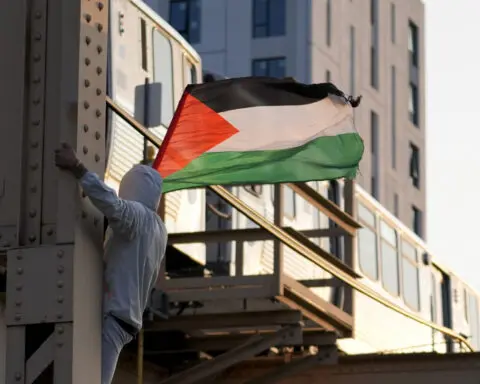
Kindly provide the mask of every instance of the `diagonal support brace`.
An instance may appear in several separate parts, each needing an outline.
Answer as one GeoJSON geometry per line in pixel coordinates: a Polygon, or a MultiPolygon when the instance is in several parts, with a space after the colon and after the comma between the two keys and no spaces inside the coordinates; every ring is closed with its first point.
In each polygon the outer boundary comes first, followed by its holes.
{"type": "Polygon", "coordinates": [[[193,384],[202,382],[209,377],[222,371],[237,363],[249,358],[279,343],[285,343],[285,340],[296,336],[296,334],[301,334],[301,325],[293,325],[280,329],[279,331],[267,336],[256,335],[243,344],[213,359],[200,364],[192,368],[171,377],[161,382],[161,384],[193,384]]]}

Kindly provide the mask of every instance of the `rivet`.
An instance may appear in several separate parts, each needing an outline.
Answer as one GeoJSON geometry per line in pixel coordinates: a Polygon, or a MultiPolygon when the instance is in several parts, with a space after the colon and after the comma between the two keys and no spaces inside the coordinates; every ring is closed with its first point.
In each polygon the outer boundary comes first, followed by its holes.
{"type": "Polygon", "coordinates": [[[89,58],[85,58],[85,65],[88,65],[86,66],[90,65],[91,62],[89,58]]]}
{"type": "Polygon", "coordinates": [[[57,302],[59,303],[63,303],[64,299],[63,296],[59,296],[58,298],[57,296],[57,302]]]}
{"type": "Polygon", "coordinates": [[[103,29],[103,25],[101,24],[97,24],[97,29],[100,33],[103,29]]]}
{"type": "Polygon", "coordinates": [[[85,20],[88,22],[92,21],[91,20],[91,15],[90,14],[86,14],[85,16],[85,20]]]}
{"type": "Polygon", "coordinates": [[[57,269],[58,273],[63,273],[64,271],[64,267],[61,265],[59,265],[57,269]]]}
{"type": "Polygon", "coordinates": [[[22,275],[23,273],[23,268],[19,267],[18,269],[17,267],[17,273],[18,275],[22,275]]]}
{"type": "Polygon", "coordinates": [[[63,314],[61,313],[57,313],[56,317],[58,318],[56,319],[62,319],[63,318],[63,314]]]}
{"type": "Polygon", "coordinates": [[[40,83],[41,79],[39,76],[36,76],[35,78],[34,76],[33,83],[37,84],[40,83]]]}
{"type": "Polygon", "coordinates": [[[81,216],[84,220],[87,216],[87,214],[83,211],[82,210],[81,216]]]}
{"type": "Polygon", "coordinates": [[[89,104],[86,100],[84,103],[84,108],[87,109],[88,109],[90,105],[89,104]]]}
{"type": "Polygon", "coordinates": [[[57,342],[57,346],[60,347],[62,347],[63,346],[63,342],[57,342]]]}
{"type": "Polygon", "coordinates": [[[102,2],[98,2],[97,5],[98,9],[101,11],[104,7],[104,6],[102,2]]]}
{"type": "Polygon", "coordinates": [[[60,281],[57,281],[57,286],[58,288],[62,288],[64,285],[63,281],[62,280],[58,280],[60,281]]]}
{"type": "Polygon", "coordinates": [[[35,54],[33,58],[35,62],[41,61],[40,60],[41,58],[40,54],[35,54]]]}
{"type": "Polygon", "coordinates": [[[34,148],[38,148],[39,143],[37,142],[39,141],[35,141],[31,143],[31,147],[34,148]]]}
{"type": "Polygon", "coordinates": [[[38,169],[38,163],[33,163],[33,165],[32,163],[30,167],[32,171],[33,169],[33,171],[38,169]]]}
{"type": "Polygon", "coordinates": [[[36,216],[36,211],[37,210],[33,209],[29,212],[29,216],[32,218],[36,216]]]}
{"type": "Polygon", "coordinates": [[[83,146],[83,153],[86,154],[88,153],[88,147],[87,146],[83,146]]]}
{"type": "Polygon", "coordinates": [[[42,37],[43,36],[39,33],[36,33],[34,38],[35,38],[36,41],[40,41],[42,37]]]}
{"type": "Polygon", "coordinates": [[[23,288],[24,287],[20,284],[16,286],[16,290],[19,291],[21,291],[23,288]]]}
{"type": "Polygon", "coordinates": [[[91,42],[91,38],[87,36],[85,39],[86,44],[89,45],[91,42]]]}
{"type": "Polygon", "coordinates": [[[64,330],[63,326],[59,326],[57,329],[57,333],[59,334],[63,334],[64,332],[64,330]]]}
{"type": "Polygon", "coordinates": [[[99,221],[97,217],[95,217],[93,222],[95,227],[96,226],[97,226],[99,221]]]}
{"type": "Polygon", "coordinates": [[[33,100],[33,104],[35,105],[38,105],[40,102],[40,98],[36,98],[33,100]]]}
{"type": "Polygon", "coordinates": [[[101,67],[97,67],[96,71],[99,76],[102,72],[102,68],[101,67]]]}
{"type": "Polygon", "coordinates": [[[33,120],[32,123],[34,126],[38,126],[40,123],[40,121],[38,120],[33,120]]]}
{"type": "Polygon", "coordinates": [[[49,228],[47,231],[47,236],[52,236],[54,232],[52,228],[49,228]]]}
{"type": "Polygon", "coordinates": [[[98,88],[96,89],[96,93],[99,97],[102,93],[102,90],[98,88]]]}
{"type": "Polygon", "coordinates": [[[37,19],[41,19],[42,17],[42,13],[39,11],[38,10],[35,14],[35,18],[37,19]]]}
{"type": "Polygon", "coordinates": [[[96,111],[96,115],[97,117],[101,117],[102,114],[100,110],[97,109],[96,111]]]}
{"type": "Polygon", "coordinates": [[[97,153],[95,156],[95,161],[98,162],[100,161],[100,157],[97,153]]]}
{"type": "Polygon", "coordinates": [[[88,125],[84,124],[86,125],[83,125],[83,128],[84,132],[88,132],[89,128],[88,125]]]}
{"type": "Polygon", "coordinates": [[[17,260],[21,261],[23,258],[24,257],[20,254],[18,254],[16,258],[17,260]]]}
{"type": "Polygon", "coordinates": [[[84,82],[85,87],[89,87],[90,86],[90,82],[87,78],[84,82]]]}
{"type": "Polygon", "coordinates": [[[32,193],[36,193],[37,189],[37,187],[36,186],[32,186],[30,189],[31,194],[32,193]]]}
{"type": "Polygon", "coordinates": [[[22,305],[22,302],[17,300],[15,303],[16,306],[19,307],[22,305]]]}
{"type": "Polygon", "coordinates": [[[29,241],[33,243],[34,242],[36,241],[36,236],[32,234],[32,235],[29,236],[29,241]]]}
{"type": "Polygon", "coordinates": [[[95,137],[98,141],[101,137],[101,136],[99,132],[97,132],[95,133],[95,137]]]}
{"type": "Polygon", "coordinates": [[[15,316],[15,320],[17,321],[21,320],[21,315],[17,313],[15,316]]]}
{"type": "Polygon", "coordinates": [[[64,256],[64,252],[63,250],[59,250],[57,253],[57,257],[60,258],[62,258],[64,256]]]}
{"type": "Polygon", "coordinates": [[[22,377],[21,373],[17,372],[15,374],[15,379],[18,381],[20,381],[22,377]]]}
{"type": "Polygon", "coordinates": [[[103,50],[103,49],[100,45],[98,46],[97,47],[97,52],[100,54],[103,50]]]}

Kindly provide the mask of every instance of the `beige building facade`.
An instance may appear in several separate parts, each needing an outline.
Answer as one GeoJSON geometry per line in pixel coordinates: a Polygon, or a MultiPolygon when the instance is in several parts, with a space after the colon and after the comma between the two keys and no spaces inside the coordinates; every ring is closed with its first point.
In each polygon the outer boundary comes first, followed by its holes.
{"type": "Polygon", "coordinates": [[[356,126],[365,141],[366,149],[358,180],[359,184],[413,230],[423,238],[425,234],[426,187],[425,178],[425,92],[424,5],[421,0],[145,0],[148,4],[180,31],[202,56],[204,69],[230,77],[256,75],[279,76],[292,76],[303,83],[331,81],[347,93],[363,96],[361,107],[356,110],[356,126]]]}

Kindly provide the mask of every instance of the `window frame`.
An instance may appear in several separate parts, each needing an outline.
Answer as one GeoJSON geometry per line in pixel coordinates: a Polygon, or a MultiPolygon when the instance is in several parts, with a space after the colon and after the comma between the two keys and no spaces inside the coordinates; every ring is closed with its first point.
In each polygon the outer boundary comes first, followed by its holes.
{"type": "Polygon", "coordinates": [[[258,58],[256,58],[252,59],[251,64],[251,72],[252,76],[259,77],[275,77],[270,74],[270,69],[269,65],[272,63],[277,62],[283,62],[284,76],[278,78],[284,78],[286,75],[286,67],[287,61],[285,56],[277,56],[279,57],[258,58]],[[266,62],[265,63],[267,67],[265,76],[259,76],[254,74],[255,64],[262,62],[266,62]]]}
{"type": "Polygon", "coordinates": [[[380,282],[380,268],[381,268],[379,255],[380,251],[379,244],[379,235],[377,230],[378,220],[376,213],[361,202],[357,202],[357,220],[362,224],[363,228],[359,229],[359,231],[366,229],[370,230],[374,235],[375,261],[376,276],[371,276],[362,266],[361,260],[362,256],[360,252],[360,239],[358,235],[357,240],[357,247],[356,245],[357,253],[358,265],[361,271],[366,277],[375,282],[380,282]],[[369,223],[366,218],[361,216],[361,210],[364,209],[372,218],[373,222],[369,223]]]}
{"type": "Polygon", "coordinates": [[[282,28],[282,31],[278,34],[272,32],[272,19],[271,14],[272,0],[252,0],[252,38],[254,39],[284,36],[286,35],[287,19],[287,1],[283,0],[283,7],[284,19],[282,28]],[[257,8],[257,3],[261,1],[265,1],[265,20],[262,22],[257,22],[256,14],[257,8]],[[258,33],[257,28],[265,28],[265,34],[258,33]]]}
{"type": "Polygon", "coordinates": [[[391,295],[395,297],[401,297],[400,268],[400,263],[399,236],[398,232],[395,228],[382,218],[379,218],[379,239],[380,245],[379,249],[380,251],[381,269],[380,267],[382,287],[391,295]],[[397,292],[392,292],[389,287],[385,282],[384,270],[383,245],[387,246],[394,250],[395,254],[396,268],[396,278],[397,292]],[[382,224],[388,228],[388,229],[393,231],[394,237],[394,244],[387,239],[382,233],[382,224]]]}
{"type": "Polygon", "coordinates": [[[401,274],[401,281],[402,285],[401,290],[404,303],[411,309],[417,312],[421,311],[420,278],[420,273],[419,252],[418,248],[407,239],[401,236],[400,239],[400,249],[402,269],[401,274]],[[406,286],[404,270],[404,263],[408,263],[415,268],[416,272],[416,279],[415,279],[417,295],[417,301],[416,306],[412,306],[407,300],[405,293],[405,286],[406,286]],[[404,248],[410,246],[414,252],[413,259],[408,255],[404,252],[404,248]]]}
{"type": "MultiPolygon", "coordinates": [[[[156,72],[157,70],[157,63],[155,55],[156,51],[155,43],[156,39],[155,34],[158,34],[167,41],[169,49],[170,57],[170,71],[171,85],[170,94],[172,103],[171,107],[172,109],[170,122],[173,117],[175,110],[175,97],[174,92],[176,83],[175,81],[173,59],[174,51],[170,36],[163,30],[155,26],[151,27],[151,28],[151,42],[152,47],[151,51],[152,63],[152,76],[153,82],[157,82],[156,72]]],[[[161,109],[161,118],[160,127],[168,128],[170,121],[168,124],[164,124],[163,101],[164,99],[163,94],[164,88],[162,82],[161,109]]],[[[162,59],[162,64],[164,61],[162,59]]]]}
{"type": "Polygon", "coordinates": [[[421,166],[420,155],[420,151],[419,147],[414,144],[415,143],[410,142],[410,148],[409,171],[409,176],[411,180],[412,184],[415,188],[420,189],[421,185],[421,171],[420,173],[421,166]]]}
{"type": "Polygon", "coordinates": [[[200,43],[201,37],[201,6],[199,3],[199,13],[198,20],[192,20],[191,9],[194,5],[193,2],[198,2],[201,0],[169,0],[169,24],[177,30],[188,42],[192,44],[196,44],[200,43]],[[185,14],[185,29],[183,30],[177,29],[172,22],[172,4],[176,4],[184,3],[186,7],[185,14]],[[193,41],[192,39],[191,29],[192,22],[196,21],[198,24],[198,29],[196,37],[193,41]]]}
{"type": "Polygon", "coordinates": [[[408,107],[409,121],[417,127],[419,126],[419,93],[418,86],[416,85],[412,82],[409,83],[408,96],[408,107]]]}

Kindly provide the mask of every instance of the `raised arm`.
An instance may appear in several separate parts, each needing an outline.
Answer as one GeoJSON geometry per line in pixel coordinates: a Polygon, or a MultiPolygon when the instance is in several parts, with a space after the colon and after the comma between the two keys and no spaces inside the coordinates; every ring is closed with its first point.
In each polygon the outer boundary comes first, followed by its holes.
{"type": "Polygon", "coordinates": [[[95,173],[89,172],[85,166],[77,159],[75,152],[72,147],[67,144],[62,144],[61,148],[55,151],[55,162],[58,167],[73,174],[79,182],[84,192],[94,205],[103,215],[107,217],[109,224],[113,231],[118,233],[130,240],[134,238],[138,230],[139,222],[139,208],[135,203],[121,199],[112,188],[108,187],[95,173]]]}

